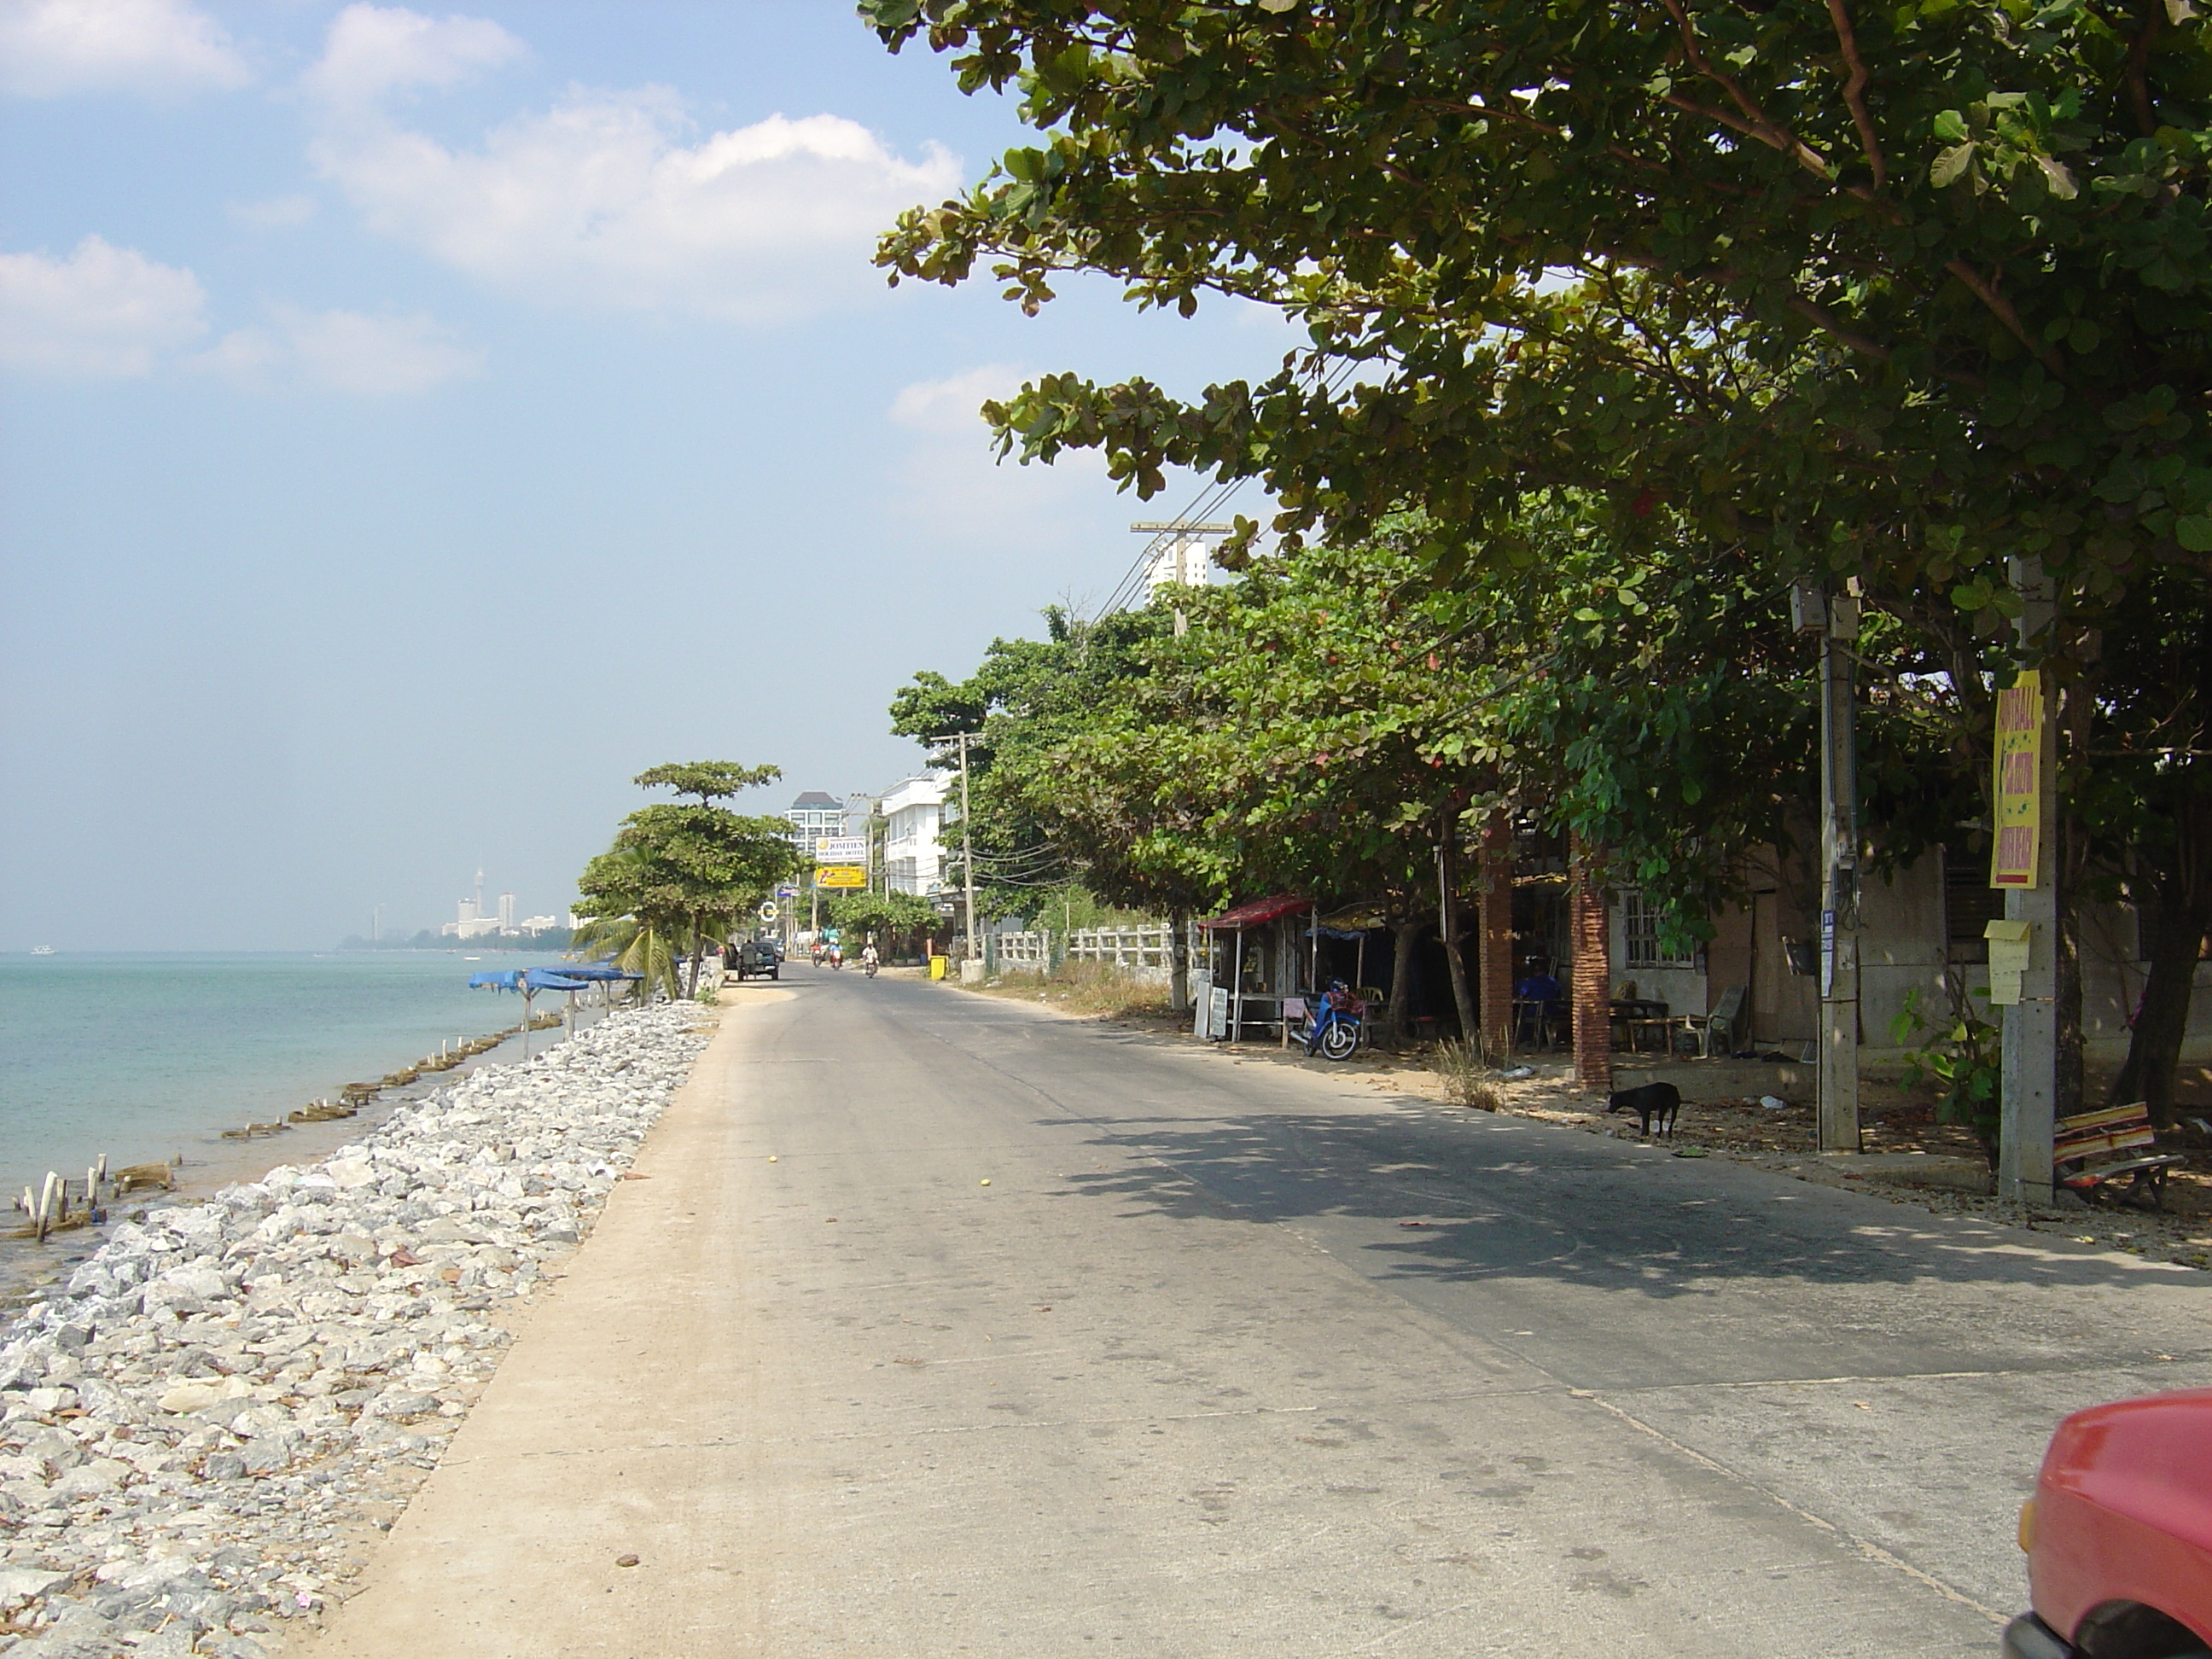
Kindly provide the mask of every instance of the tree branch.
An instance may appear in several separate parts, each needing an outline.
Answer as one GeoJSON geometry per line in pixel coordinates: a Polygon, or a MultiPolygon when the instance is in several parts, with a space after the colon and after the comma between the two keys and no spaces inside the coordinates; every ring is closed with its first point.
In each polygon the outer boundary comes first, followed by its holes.
{"type": "Polygon", "coordinates": [[[1984,278],[1963,258],[1948,261],[1944,269],[1956,277],[1987,307],[2001,323],[2054,377],[2063,382],[2068,379],[2063,361],[2051,347],[2030,337],[2010,301],[1990,281],[1984,278]]]}
{"type": "Polygon", "coordinates": [[[2143,137],[2154,136],[2158,125],[2148,87],[2147,69],[2150,51],[2164,21],[2160,0],[2149,0],[2147,22],[2130,43],[2124,70],[2130,101],[2143,137]]]}
{"type": "MultiPolygon", "coordinates": [[[[1701,50],[1693,26],[1680,0],[1662,0],[1663,6],[1676,21],[1686,54],[1693,68],[1727,93],[1751,125],[1739,129],[1794,159],[1825,180],[1833,181],[1832,170],[1824,157],[1767,116],[1764,111],[1733,78],[1714,68],[1701,50]]],[[[1713,112],[1699,112],[1711,117],[1713,112]]]]}
{"type": "Polygon", "coordinates": [[[1854,30],[1844,0],[1828,0],[1828,9],[1849,75],[1843,95],[1856,124],[1872,174],[1873,188],[1879,192],[1886,185],[1886,163],[1863,96],[1869,76],[1856,46],[1854,30]]]}
{"type": "Polygon", "coordinates": [[[1788,309],[1805,318],[1838,343],[1850,349],[1886,362],[1892,357],[1891,350],[1869,337],[1845,328],[1826,307],[1803,295],[1793,295],[1787,302],[1788,309]]]}

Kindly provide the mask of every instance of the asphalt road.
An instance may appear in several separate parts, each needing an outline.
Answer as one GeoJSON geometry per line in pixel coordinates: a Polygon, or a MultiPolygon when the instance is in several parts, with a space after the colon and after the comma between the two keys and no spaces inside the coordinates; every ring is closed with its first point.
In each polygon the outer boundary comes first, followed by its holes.
{"type": "Polygon", "coordinates": [[[2210,1381],[2212,1277],[1559,1127],[1454,1111],[1390,1092],[1389,1079],[1254,1060],[915,981],[793,967],[781,987],[732,988],[721,1034],[587,1243],[317,1651],[391,1655],[927,1656],[1460,1654],[1892,1659],[1993,1654],[1998,1622],[2025,1599],[2014,1518],[2052,1423],[2081,1403],[2210,1381]]]}

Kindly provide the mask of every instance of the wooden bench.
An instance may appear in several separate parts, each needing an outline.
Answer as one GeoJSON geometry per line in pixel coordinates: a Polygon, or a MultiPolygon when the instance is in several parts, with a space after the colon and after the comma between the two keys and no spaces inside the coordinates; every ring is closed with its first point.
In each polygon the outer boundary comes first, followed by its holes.
{"type": "Polygon", "coordinates": [[[2140,1102],[2058,1120],[2054,1127],[2054,1169],[2057,1184],[2092,1202],[2100,1202],[2118,1190],[2124,1201],[2136,1202],[2148,1196],[2153,1207],[2162,1212],[2166,1178],[2172,1168],[2186,1161],[2183,1155],[2151,1153],[2102,1162],[2092,1161],[2154,1146],[2155,1139],[2145,1103],[2140,1102]]]}

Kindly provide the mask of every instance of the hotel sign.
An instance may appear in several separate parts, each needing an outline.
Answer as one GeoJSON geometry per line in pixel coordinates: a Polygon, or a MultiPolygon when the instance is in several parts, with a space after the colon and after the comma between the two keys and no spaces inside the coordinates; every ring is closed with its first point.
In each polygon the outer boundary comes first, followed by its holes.
{"type": "Polygon", "coordinates": [[[818,865],[859,863],[865,865],[868,855],[868,843],[866,836],[818,836],[814,841],[814,857],[818,865]]]}

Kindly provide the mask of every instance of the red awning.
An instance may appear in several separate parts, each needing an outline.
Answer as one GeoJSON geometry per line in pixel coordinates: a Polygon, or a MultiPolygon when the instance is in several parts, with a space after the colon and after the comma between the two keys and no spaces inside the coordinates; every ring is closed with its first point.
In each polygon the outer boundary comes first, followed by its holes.
{"type": "Polygon", "coordinates": [[[1237,907],[1214,918],[1202,921],[1197,925],[1205,929],[1238,930],[1253,927],[1310,908],[1310,901],[1283,895],[1279,895],[1237,907]]]}

